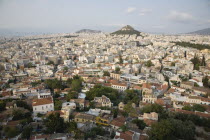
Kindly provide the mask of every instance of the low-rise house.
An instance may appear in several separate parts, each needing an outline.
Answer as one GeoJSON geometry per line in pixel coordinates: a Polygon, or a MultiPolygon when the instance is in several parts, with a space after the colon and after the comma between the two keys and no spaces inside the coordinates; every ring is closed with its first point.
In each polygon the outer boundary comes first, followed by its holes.
{"type": "Polygon", "coordinates": [[[125,83],[112,83],[111,86],[112,88],[117,90],[123,92],[128,88],[128,85],[125,83]]]}
{"type": "Polygon", "coordinates": [[[81,109],[84,109],[85,107],[89,107],[89,101],[84,99],[85,98],[81,98],[79,99],[71,99],[70,102],[72,102],[76,103],[76,106],[81,109]]]}
{"type": "Polygon", "coordinates": [[[147,83],[143,83],[142,88],[142,93],[147,93],[151,94],[153,92],[152,89],[151,84],[147,83]]]}
{"type": "Polygon", "coordinates": [[[121,75],[121,74],[114,73],[110,73],[110,76],[111,78],[119,80],[121,75]]]}
{"type": "Polygon", "coordinates": [[[201,104],[208,105],[210,105],[210,98],[207,98],[201,97],[201,104]]]}
{"type": "Polygon", "coordinates": [[[95,97],[93,101],[94,102],[95,102],[97,107],[112,107],[113,104],[110,100],[110,99],[103,95],[101,96],[103,97],[95,97]]]}
{"type": "Polygon", "coordinates": [[[63,115],[61,117],[65,118],[64,119],[64,121],[68,122],[70,118],[69,118],[71,113],[76,109],[76,104],[72,102],[66,102],[62,103],[61,113],[62,111],[63,115]]]}
{"type": "Polygon", "coordinates": [[[95,120],[95,116],[93,115],[88,114],[84,113],[77,113],[75,116],[74,121],[78,123],[83,123],[90,122],[94,122],[95,120]]]}
{"type": "Polygon", "coordinates": [[[111,114],[103,113],[101,114],[97,117],[95,119],[96,124],[107,126],[109,126],[111,121],[112,121],[113,117],[111,114]]]}
{"type": "Polygon", "coordinates": [[[114,118],[111,122],[110,124],[114,130],[118,130],[120,127],[124,125],[126,120],[125,117],[121,116],[121,117],[114,118]]]}
{"type": "Polygon", "coordinates": [[[201,104],[201,98],[196,96],[189,96],[186,101],[187,103],[200,104],[201,104]]]}
{"type": "Polygon", "coordinates": [[[16,101],[11,101],[13,102],[7,102],[6,105],[6,109],[10,109],[17,108],[17,106],[15,102],[16,101]]]}
{"type": "Polygon", "coordinates": [[[158,113],[154,112],[150,112],[152,113],[144,113],[143,115],[143,119],[146,119],[158,121],[158,113]]]}
{"type": "Polygon", "coordinates": [[[38,96],[39,100],[41,98],[47,98],[51,97],[51,93],[50,90],[44,89],[46,90],[41,90],[38,92],[38,96]]]}
{"type": "Polygon", "coordinates": [[[193,87],[192,89],[195,93],[205,95],[210,94],[210,89],[209,88],[199,87],[193,87]]]}
{"type": "Polygon", "coordinates": [[[181,82],[180,87],[183,88],[188,89],[192,89],[194,86],[194,82],[186,81],[188,82],[181,82]]]}
{"type": "Polygon", "coordinates": [[[140,133],[130,131],[120,132],[117,131],[115,136],[113,140],[139,140],[140,138],[140,133]]]}
{"type": "Polygon", "coordinates": [[[47,98],[35,99],[32,101],[32,105],[34,114],[35,114],[39,113],[44,114],[50,111],[54,111],[54,105],[53,98],[51,97],[47,98]]]}
{"type": "Polygon", "coordinates": [[[158,99],[157,98],[154,94],[150,93],[143,93],[142,102],[147,103],[156,103],[154,102],[158,99]]]}
{"type": "Polygon", "coordinates": [[[149,126],[153,125],[152,124],[157,122],[158,120],[158,114],[156,112],[153,112],[149,113],[145,113],[137,118],[141,119],[139,120],[144,120],[145,123],[149,126]]]}

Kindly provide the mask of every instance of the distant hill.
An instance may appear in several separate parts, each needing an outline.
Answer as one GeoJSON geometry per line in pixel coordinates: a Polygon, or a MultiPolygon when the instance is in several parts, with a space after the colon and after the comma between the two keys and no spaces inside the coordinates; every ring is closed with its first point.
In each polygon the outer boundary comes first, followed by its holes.
{"type": "Polygon", "coordinates": [[[85,29],[83,29],[76,32],[77,33],[101,33],[101,31],[97,30],[85,29]]]}
{"type": "Polygon", "coordinates": [[[111,34],[115,35],[113,34],[120,35],[135,35],[140,36],[140,33],[142,33],[136,30],[132,27],[130,25],[126,25],[126,26],[115,32],[111,33],[111,34]]]}
{"type": "Polygon", "coordinates": [[[192,32],[186,34],[192,34],[205,35],[210,35],[210,28],[205,28],[207,29],[204,29],[192,32]]]}

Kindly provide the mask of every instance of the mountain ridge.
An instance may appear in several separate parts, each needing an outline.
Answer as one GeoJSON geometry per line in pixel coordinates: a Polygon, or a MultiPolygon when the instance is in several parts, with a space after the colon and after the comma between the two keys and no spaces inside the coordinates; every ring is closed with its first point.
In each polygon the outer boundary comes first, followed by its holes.
{"type": "Polygon", "coordinates": [[[99,30],[86,29],[82,29],[76,32],[74,33],[101,33],[101,31],[99,30]]]}
{"type": "Polygon", "coordinates": [[[115,35],[135,35],[140,36],[140,33],[142,33],[136,30],[131,26],[129,25],[127,25],[123,27],[119,30],[112,33],[110,34],[115,35]]]}
{"type": "Polygon", "coordinates": [[[203,29],[191,32],[187,33],[188,34],[192,34],[205,35],[210,35],[210,28],[206,28],[204,29],[203,29]]]}

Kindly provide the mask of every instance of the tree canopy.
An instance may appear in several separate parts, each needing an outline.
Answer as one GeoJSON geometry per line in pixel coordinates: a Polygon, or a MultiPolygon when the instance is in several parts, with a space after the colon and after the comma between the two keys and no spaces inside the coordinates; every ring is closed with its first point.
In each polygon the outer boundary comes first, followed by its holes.
{"type": "Polygon", "coordinates": [[[119,97],[120,95],[117,90],[114,89],[110,87],[106,87],[101,85],[96,85],[87,92],[86,93],[86,99],[91,100],[93,100],[95,96],[96,97],[101,97],[103,95],[107,96],[111,101],[113,103],[115,104],[113,105],[118,105],[119,101],[119,97]]]}
{"type": "Polygon", "coordinates": [[[190,140],[194,139],[195,133],[195,127],[193,123],[189,121],[182,122],[181,120],[171,119],[166,119],[152,125],[149,133],[150,139],[155,140],[162,140],[181,139],[190,140]]]}
{"type": "Polygon", "coordinates": [[[194,104],[193,106],[187,105],[182,108],[184,110],[192,111],[196,111],[205,112],[206,110],[207,109],[203,106],[198,104],[194,104]]]}
{"type": "Polygon", "coordinates": [[[196,44],[188,42],[172,42],[176,44],[174,45],[178,45],[183,47],[187,47],[194,48],[199,50],[206,49],[210,49],[210,46],[208,45],[200,44],[196,44]]]}
{"type": "Polygon", "coordinates": [[[163,108],[161,105],[155,104],[150,104],[152,105],[147,105],[142,108],[141,111],[143,113],[150,113],[151,112],[162,113],[164,109],[163,108]]]}
{"type": "Polygon", "coordinates": [[[46,132],[48,133],[52,133],[57,132],[55,133],[60,133],[64,132],[65,128],[65,124],[63,118],[61,118],[59,113],[53,113],[49,115],[46,119],[45,121],[44,119],[44,123],[47,129],[46,132]]]}

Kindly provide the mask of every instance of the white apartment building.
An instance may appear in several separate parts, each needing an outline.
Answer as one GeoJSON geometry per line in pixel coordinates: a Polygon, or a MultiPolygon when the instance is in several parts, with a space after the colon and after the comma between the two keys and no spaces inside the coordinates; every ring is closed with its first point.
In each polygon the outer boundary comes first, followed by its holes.
{"type": "Polygon", "coordinates": [[[32,103],[33,110],[34,114],[41,113],[41,114],[45,114],[50,111],[54,111],[54,105],[53,98],[51,97],[48,98],[34,99],[32,103]]]}

